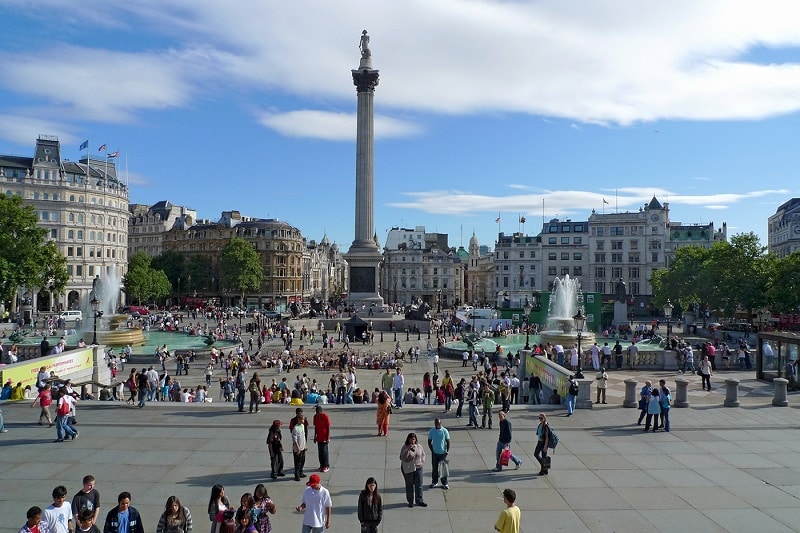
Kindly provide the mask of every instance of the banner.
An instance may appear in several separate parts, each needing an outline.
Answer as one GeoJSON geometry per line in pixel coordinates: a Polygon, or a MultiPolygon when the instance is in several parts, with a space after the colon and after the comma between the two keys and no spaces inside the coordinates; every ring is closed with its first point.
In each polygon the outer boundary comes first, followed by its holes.
{"type": "Polygon", "coordinates": [[[36,391],[36,379],[40,368],[44,366],[48,373],[53,371],[57,377],[64,377],[75,373],[93,368],[93,348],[85,348],[62,353],[57,355],[38,358],[21,363],[0,367],[2,377],[0,379],[4,383],[10,379],[14,385],[21,382],[24,387],[30,384],[32,391],[36,391]]]}

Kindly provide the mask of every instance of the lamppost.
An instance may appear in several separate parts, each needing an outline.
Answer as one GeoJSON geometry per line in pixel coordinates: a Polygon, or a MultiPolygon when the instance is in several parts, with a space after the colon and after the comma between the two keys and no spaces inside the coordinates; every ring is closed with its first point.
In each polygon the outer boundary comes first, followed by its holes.
{"type": "Polygon", "coordinates": [[[578,364],[577,370],[574,377],[578,379],[583,379],[581,364],[582,360],[581,347],[582,332],[584,328],[586,318],[583,314],[582,309],[579,308],[577,314],[573,316],[574,326],[577,334],[578,364]]]}
{"type": "Polygon", "coordinates": [[[531,348],[529,342],[529,335],[530,329],[529,325],[530,315],[532,311],[532,307],[527,297],[526,298],[524,308],[524,314],[525,312],[524,320],[526,331],[526,343],[524,349],[525,350],[530,352],[531,348]]]}
{"type": "Polygon", "coordinates": [[[437,289],[437,314],[441,314],[441,305],[442,293],[441,289],[437,289]]]}
{"type": "Polygon", "coordinates": [[[100,301],[94,296],[90,303],[93,311],[94,318],[93,337],[92,345],[98,345],[97,334],[97,322],[98,318],[102,317],[103,311],[99,311],[100,301]]]}
{"type": "Polygon", "coordinates": [[[663,309],[664,315],[666,319],[667,323],[667,340],[666,347],[668,348],[670,347],[671,331],[671,324],[670,322],[672,314],[674,308],[669,299],[668,299],[666,303],[664,304],[663,309]]]}

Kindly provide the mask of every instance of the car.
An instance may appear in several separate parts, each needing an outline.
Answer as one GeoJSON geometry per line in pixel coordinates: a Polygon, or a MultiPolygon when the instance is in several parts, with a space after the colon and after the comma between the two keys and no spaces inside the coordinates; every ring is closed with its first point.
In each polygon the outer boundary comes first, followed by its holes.
{"type": "Polygon", "coordinates": [[[264,311],[266,312],[262,313],[266,318],[271,319],[280,319],[282,314],[276,311],[264,311]]]}
{"type": "Polygon", "coordinates": [[[80,323],[82,320],[82,311],[78,310],[69,310],[61,313],[59,317],[65,321],[63,322],[75,322],[80,323]]]}

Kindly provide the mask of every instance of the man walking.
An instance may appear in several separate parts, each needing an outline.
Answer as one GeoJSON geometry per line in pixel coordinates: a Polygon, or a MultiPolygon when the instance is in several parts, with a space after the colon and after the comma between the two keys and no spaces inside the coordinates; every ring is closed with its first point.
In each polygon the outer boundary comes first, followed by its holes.
{"type": "Polygon", "coordinates": [[[77,524],[79,520],[79,515],[81,511],[88,510],[92,512],[92,524],[96,523],[99,518],[100,512],[100,497],[99,492],[95,487],[95,478],[91,475],[86,475],[82,481],[82,489],[75,494],[72,500],[72,512],[75,523],[77,524]]]}
{"type": "MultiPolygon", "coordinates": [[[[505,412],[501,411],[499,413],[499,428],[500,430],[499,437],[496,449],[496,465],[494,470],[498,472],[502,471],[502,466],[500,460],[501,454],[507,446],[510,450],[512,439],[512,424],[507,420],[505,412]]],[[[509,459],[516,465],[515,469],[519,469],[522,463],[523,462],[512,453],[509,459]]]]}
{"type": "Polygon", "coordinates": [[[494,391],[488,382],[484,382],[481,388],[482,400],[482,405],[483,411],[482,415],[481,428],[485,428],[487,424],[487,418],[488,420],[488,428],[492,430],[492,410],[495,398],[494,391]]]}
{"type": "Polygon", "coordinates": [[[313,440],[318,445],[318,455],[321,472],[328,472],[330,468],[329,461],[329,450],[328,448],[330,440],[330,419],[327,413],[323,412],[322,406],[317,405],[315,409],[316,412],[313,418],[314,430],[315,432],[313,440]]]}
{"type": "Polygon", "coordinates": [[[574,412],[577,396],[579,392],[579,388],[578,384],[575,380],[574,376],[570,375],[568,379],[567,406],[567,417],[571,416],[574,412]]]}
{"type": "Polygon", "coordinates": [[[443,427],[440,419],[436,417],[434,428],[429,429],[428,438],[428,446],[432,453],[432,482],[430,488],[436,488],[441,476],[442,488],[447,491],[449,487],[447,482],[449,470],[448,457],[450,445],[450,436],[448,430],[443,427]],[[443,470],[440,477],[440,463],[443,470]]]}
{"type": "Polygon", "coordinates": [[[40,533],[69,533],[74,530],[74,525],[71,510],[71,506],[65,502],[67,490],[62,484],[54,488],[52,492],[53,503],[44,510],[39,527],[40,533]]]}
{"type": "Polygon", "coordinates": [[[302,533],[321,533],[330,528],[331,522],[331,517],[332,503],[329,491],[321,485],[321,480],[319,474],[312,474],[309,479],[307,486],[303,494],[301,504],[296,507],[296,512],[303,512],[302,533]]]}
{"type": "Polygon", "coordinates": [[[499,517],[494,526],[495,530],[501,533],[520,533],[521,513],[520,508],[515,505],[516,495],[515,491],[511,489],[505,489],[502,494],[506,509],[501,512],[499,517]]]}
{"type": "Polygon", "coordinates": [[[124,491],[119,494],[118,499],[118,506],[111,509],[107,515],[103,531],[105,533],[144,533],[145,530],[143,526],[140,514],[136,509],[130,506],[131,496],[130,492],[124,491]]]}
{"type": "Polygon", "coordinates": [[[399,409],[402,408],[403,395],[404,391],[404,377],[400,368],[396,368],[396,373],[394,377],[392,386],[394,394],[395,402],[395,407],[399,409]]]}

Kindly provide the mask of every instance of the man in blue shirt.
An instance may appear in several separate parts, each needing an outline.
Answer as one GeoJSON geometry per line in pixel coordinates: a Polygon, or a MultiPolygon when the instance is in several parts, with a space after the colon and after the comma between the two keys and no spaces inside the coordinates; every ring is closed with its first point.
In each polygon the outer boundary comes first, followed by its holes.
{"type": "Polygon", "coordinates": [[[125,491],[119,494],[118,499],[118,506],[110,510],[106,518],[103,533],[144,533],[144,529],[141,518],[137,510],[130,506],[131,496],[129,492],[125,491]]]}
{"type": "Polygon", "coordinates": [[[432,453],[432,481],[431,488],[435,488],[438,484],[440,476],[440,463],[443,463],[444,471],[441,477],[442,487],[445,491],[449,489],[447,473],[449,471],[448,456],[450,445],[450,436],[448,430],[443,427],[440,418],[435,418],[435,427],[430,429],[428,435],[428,445],[432,453]]]}

